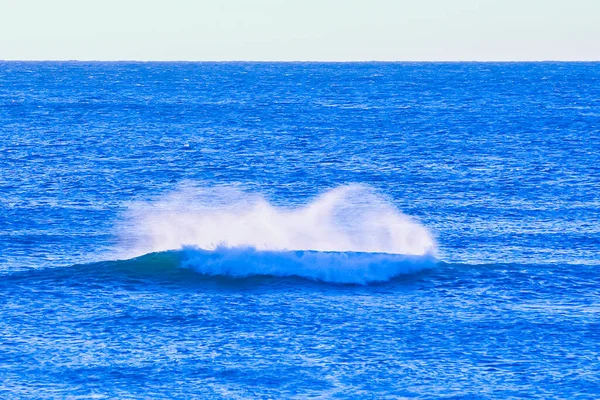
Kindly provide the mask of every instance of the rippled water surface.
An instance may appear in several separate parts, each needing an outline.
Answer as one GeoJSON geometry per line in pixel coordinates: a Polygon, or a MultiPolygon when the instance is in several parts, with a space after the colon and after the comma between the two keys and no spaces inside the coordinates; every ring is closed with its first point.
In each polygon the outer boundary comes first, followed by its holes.
{"type": "Polygon", "coordinates": [[[11,398],[193,398],[465,398],[596,398],[600,386],[600,63],[303,64],[299,63],[8,63],[0,64],[0,397],[11,398]]]}

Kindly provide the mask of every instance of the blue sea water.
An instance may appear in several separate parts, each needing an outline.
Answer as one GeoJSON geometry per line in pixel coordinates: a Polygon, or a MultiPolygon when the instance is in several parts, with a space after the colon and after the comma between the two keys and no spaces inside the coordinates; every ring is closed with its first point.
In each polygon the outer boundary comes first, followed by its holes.
{"type": "Polygon", "coordinates": [[[0,62],[0,398],[598,398],[600,388],[600,63],[150,63],[0,62]]]}

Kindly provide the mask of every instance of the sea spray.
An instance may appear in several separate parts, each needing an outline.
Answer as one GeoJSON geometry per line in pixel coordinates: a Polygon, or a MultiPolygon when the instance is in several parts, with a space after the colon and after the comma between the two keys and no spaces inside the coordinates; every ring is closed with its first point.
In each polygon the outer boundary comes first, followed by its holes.
{"type": "Polygon", "coordinates": [[[218,248],[253,248],[259,251],[279,251],[302,250],[341,252],[381,253],[411,255],[435,255],[436,245],[431,233],[422,225],[402,213],[380,194],[369,186],[356,184],[341,186],[325,192],[306,205],[290,207],[272,204],[259,194],[241,190],[234,187],[209,187],[186,184],[173,191],[149,201],[132,203],[119,229],[121,240],[120,256],[132,257],[147,253],[181,248],[187,246],[205,250],[214,250],[218,248]]]}

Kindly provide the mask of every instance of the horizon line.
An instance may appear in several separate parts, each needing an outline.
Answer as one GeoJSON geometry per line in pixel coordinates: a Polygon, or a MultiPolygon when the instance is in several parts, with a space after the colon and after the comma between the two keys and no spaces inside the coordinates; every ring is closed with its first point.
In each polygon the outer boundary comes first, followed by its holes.
{"type": "Polygon", "coordinates": [[[599,63],[600,59],[573,60],[561,59],[510,60],[495,60],[491,59],[481,60],[454,59],[440,60],[431,60],[427,59],[423,60],[328,60],[261,60],[243,59],[221,60],[196,60],[182,59],[178,60],[174,59],[154,59],[150,60],[146,59],[0,59],[0,62],[70,62],[77,63],[96,62],[117,63],[121,62],[144,63],[283,63],[383,63],[552,63],[599,63]]]}

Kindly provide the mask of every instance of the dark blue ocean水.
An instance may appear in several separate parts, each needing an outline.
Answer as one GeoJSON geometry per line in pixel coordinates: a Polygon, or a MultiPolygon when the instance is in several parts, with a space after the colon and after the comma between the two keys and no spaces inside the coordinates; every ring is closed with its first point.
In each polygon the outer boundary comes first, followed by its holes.
{"type": "Polygon", "coordinates": [[[0,62],[0,398],[191,398],[437,398],[447,396],[478,398],[597,398],[600,387],[600,63],[154,63],[0,62]],[[130,213],[136,204],[152,204],[185,186],[242,188],[240,193],[257,193],[281,209],[303,207],[323,193],[350,184],[368,186],[427,228],[437,240],[437,261],[423,260],[423,267],[381,274],[389,266],[368,255],[368,269],[377,279],[354,280],[335,269],[343,258],[361,261],[362,253],[324,253],[210,254],[187,269],[186,249],[118,261],[115,250],[130,245],[127,237],[139,235],[130,213]],[[286,273],[288,257],[305,257],[301,268],[312,268],[315,259],[327,258],[328,273],[286,273]],[[213,269],[215,257],[229,259],[226,269],[213,269]],[[239,263],[252,265],[251,274],[237,274],[239,263]]]}

